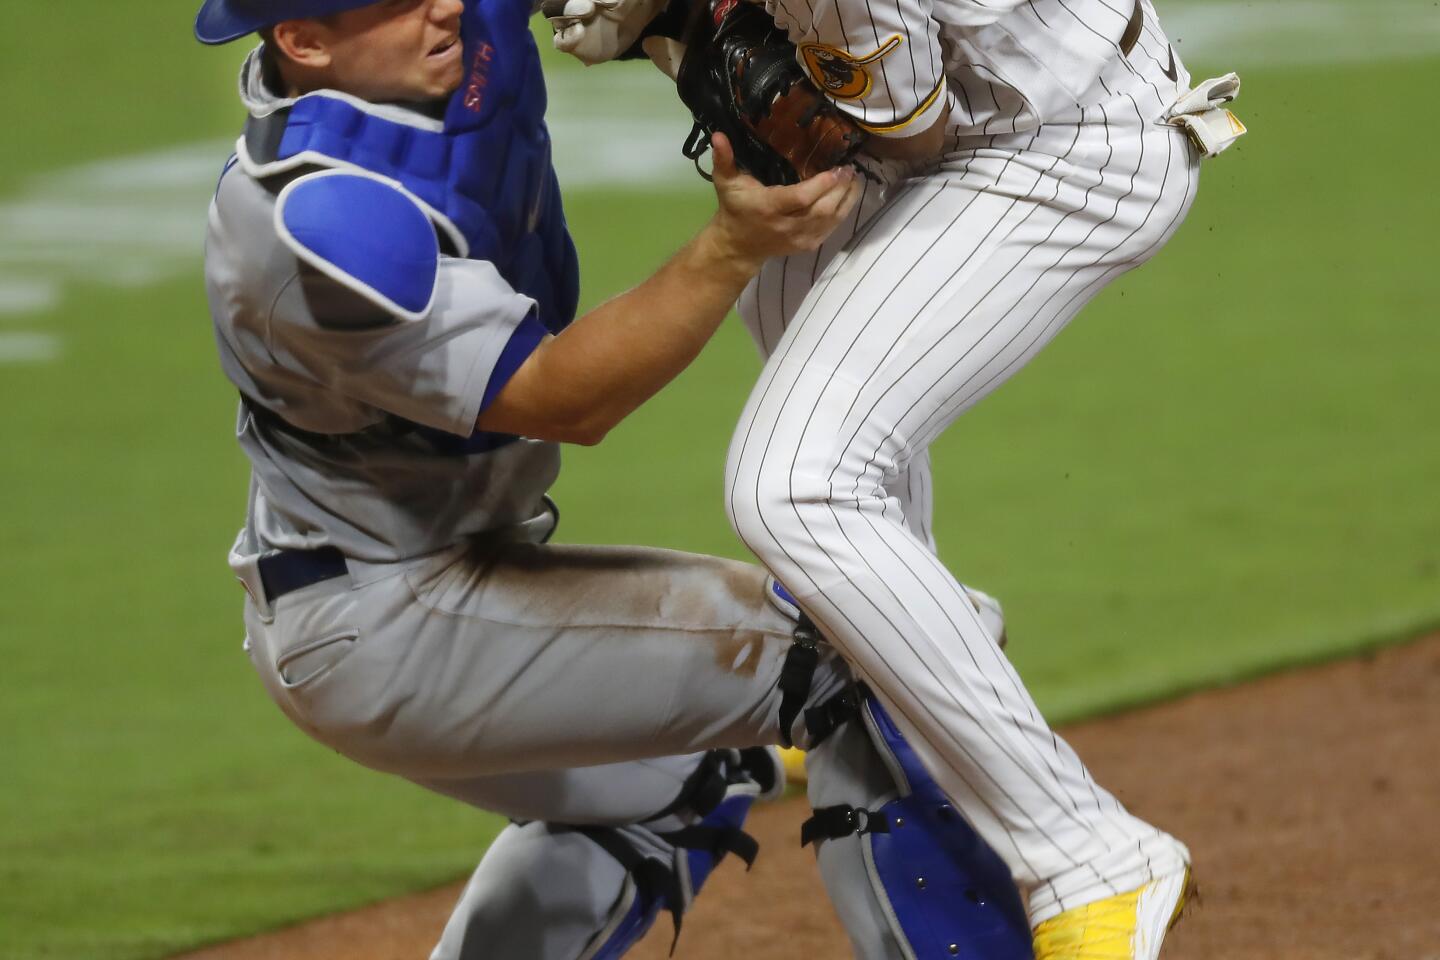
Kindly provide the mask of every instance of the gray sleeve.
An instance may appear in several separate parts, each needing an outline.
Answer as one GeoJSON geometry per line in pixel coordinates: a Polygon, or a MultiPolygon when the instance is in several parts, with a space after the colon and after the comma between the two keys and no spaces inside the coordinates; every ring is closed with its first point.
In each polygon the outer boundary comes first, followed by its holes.
{"type": "Polygon", "coordinates": [[[515,292],[488,261],[442,258],[434,307],[422,320],[401,320],[389,315],[315,271],[299,270],[273,303],[268,330],[272,351],[288,353],[286,365],[297,364],[328,388],[351,399],[418,423],[462,436],[470,435],[480,411],[545,336],[532,299],[515,292]]]}

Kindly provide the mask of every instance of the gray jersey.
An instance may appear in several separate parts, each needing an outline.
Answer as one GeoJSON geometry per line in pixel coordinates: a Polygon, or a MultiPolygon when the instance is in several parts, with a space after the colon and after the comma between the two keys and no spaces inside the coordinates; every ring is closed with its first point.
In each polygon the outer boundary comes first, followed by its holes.
{"type": "Polygon", "coordinates": [[[336,547],[357,563],[385,563],[434,551],[469,535],[545,522],[544,494],[559,470],[557,444],[506,438],[462,444],[470,436],[501,352],[518,326],[535,310],[534,301],[513,291],[489,262],[442,257],[435,306],[420,320],[399,320],[302,263],[278,236],[274,223],[275,194],[236,165],[224,174],[210,211],[206,253],[206,284],[224,372],[243,395],[237,435],[253,469],[250,508],[238,551],[248,555],[278,548],[336,547]]]}

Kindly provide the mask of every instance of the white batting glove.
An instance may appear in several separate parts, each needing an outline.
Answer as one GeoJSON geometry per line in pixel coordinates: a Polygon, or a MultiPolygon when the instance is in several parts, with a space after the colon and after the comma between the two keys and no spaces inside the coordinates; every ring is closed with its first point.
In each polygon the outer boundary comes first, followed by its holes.
{"type": "Polygon", "coordinates": [[[592,65],[613,60],[633,45],[643,29],[664,8],[665,0],[546,0],[541,9],[554,30],[553,43],[557,50],[572,55],[588,65],[592,65]]]}
{"type": "Polygon", "coordinates": [[[1240,78],[1233,72],[1222,77],[1208,79],[1180,97],[1167,113],[1167,123],[1182,128],[1205,157],[1216,157],[1248,132],[1247,127],[1226,106],[1237,98],[1241,87],[1240,78]]]}

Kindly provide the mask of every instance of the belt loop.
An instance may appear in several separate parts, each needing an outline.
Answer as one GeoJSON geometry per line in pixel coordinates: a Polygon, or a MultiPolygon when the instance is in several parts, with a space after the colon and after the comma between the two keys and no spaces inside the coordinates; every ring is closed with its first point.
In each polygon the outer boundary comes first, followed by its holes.
{"type": "Polygon", "coordinates": [[[229,557],[230,567],[252,602],[261,621],[268,625],[274,621],[274,613],[265,591],[258,567],[259,556],[254,554],[244,555],[232,551],[229,557]]]}

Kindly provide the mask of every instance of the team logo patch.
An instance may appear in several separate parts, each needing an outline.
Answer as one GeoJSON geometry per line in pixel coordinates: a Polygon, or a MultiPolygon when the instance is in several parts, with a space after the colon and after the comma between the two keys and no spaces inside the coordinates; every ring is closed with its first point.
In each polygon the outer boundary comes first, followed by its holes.
{"type": "Polygon", "coordinates": [[[811,43],[801,45],[800,50],[807,72],[814,83],[829,96],[839,99],[860,99],[868,93],[872,86],[872,79],[865,66],[878,61],[898,47],[902,42],[900,35],[894,35],[875,51],[867,55],[858,57],[847,51],[823,44],[811,43]]]}

